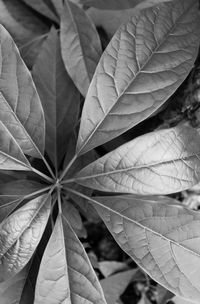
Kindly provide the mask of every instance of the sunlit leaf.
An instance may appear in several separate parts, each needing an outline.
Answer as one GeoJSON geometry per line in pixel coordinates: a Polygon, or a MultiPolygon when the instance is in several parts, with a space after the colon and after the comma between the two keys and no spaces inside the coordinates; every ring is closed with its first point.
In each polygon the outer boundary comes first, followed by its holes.
{"type": "Polygon", "coordinates": [[[101,288],[82,245],[73,231],[64,218],[63,221],[61,216],[59,214],[51,237],[44,254],[42,260],[36,285],[35,300],[34,304],[46,303],[50,304],[70,303],[76,304],[87,303],[92,303],[105,304],[104,298],[102,293],[101,288]]]}
{"type": "Polygon", "coordinates": [[[65,0],[63,8],[63,12],[61,16],[61,40],[62,56],[67,70],[80,92],[85,96],[87,92],[96,67],[101,55],[101,45],[99,37],[94,25],[83,10],[71,2],[69,6],[68,0],[65,0]]]}
{"type": "Polygon", "coordinates": [[[200,295],[199,277],[200,255],[200,213],[189,210],[181,206],[180,204],[176,205],[176,201],[172,200],[169,204],[162,202],[162,197],[158,197],[150,200],[137,197],[125,196],[107,197],[100,197],[92,199],[92,203],[96,204],[96,209],[115,239],[124,251],[134,259],[136,263],[156,281],[168,289],[175,294],[199,303],[200,295]]]}
{"type": "Polygon", "coordinates": [[[17,48],[8,32],[1,25],[0,30],[0,47],[1,45],[0,54],[0,119],[1,121],[13,136],[25,154],[37,157],[41,157],[41,153],[43,153],[44,147],[44,116],[40,101],[33,82],[30,73],[21,59],[17,48]]]}
{"type": "Polygon", "coordinates": [[[180,0],[165,3],[155,7],[143,10],[133,16],[127,24],[122,25],[113,38],[101,58],[90,86],[86,99],[83,110],[77,148],[77,154],[81,154],[114,138],[131,128],[148,117],[166,102],[169,97],[179,86],[188,74],[196,58],[198,49],[200,30],[200,19],[198,9],[198,1],[194,0],[180,0]]]}
{"type": "Polygon", "coordinates": [[[46,150],[56,169],[62,160],[67,149],[71,133],[76,124],[78,117],[80,105],[80,95],[79,93],[66,71],[62,60],[60,46],[60,41],[56,29],[52,28],[48,37],[44,44],[42,49],[33,68],[33,76],[39,95],[41,99],[45,114],[46,126],[46,150]]]}
{"type": "Polygon", "coordinates": [[[189,127],[177,126],[177,127],[149,133],[139,137],[123,145],[87,166],[78,173],[75,180],[82,185],[103,191],[119,192],[123,192],[139,194],[167,194],[182,191],[199,182],[200,176],[200,138],[197,131],[189,127]]]}
{"type": "Polygon", "coordinates": [[[0,262],[1,260],[0,269],[0,283],[12,277],[17,273],[27,264],[34,252],[41,238],[47,223],[50,211],[50,204],[51,200],[49,195],[43,195],[32,200],[28,203],[16,211],[3,221],[0,225],[0,262]]]}

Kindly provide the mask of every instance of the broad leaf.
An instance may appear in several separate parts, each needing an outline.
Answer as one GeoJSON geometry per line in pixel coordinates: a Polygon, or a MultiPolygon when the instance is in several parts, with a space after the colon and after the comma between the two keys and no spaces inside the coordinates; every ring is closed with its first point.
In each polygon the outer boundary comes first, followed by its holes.
{"type": "Polygon", "coordinates": [[[66,69],[76,85],[80,92],[85,96],[87,92],[95,70],[101,55],[101,45],[99,37],[94,25],[83,10],[76,5],[72,3],[69,4],[68,0],[65,0],[63,8],[63,12],[61,16],[61,42],[62,54],[66,69]]]}
{"type": "Polygon", "coordinates": [[[58,18],[51,8],[50,3],[51,5],[51,1],[47,0],[33,0],[35,1],[29,0],[23,0],[24,4],[25,3],[33,9],[37,11],[38,13],[42,14],[46,17],[50,19],[55,22],[58,22],[58,18]]]}
{"type": "Polygon", "coordinates": [[[192,66],[197,55],[200,31],[200,18],[198,10],[198,1],[194,0],[179,0],[162,4],[159,6],[143,10],[133,16],[131,20],[126,24],[122,25],[113,38],[102,56],[97,68],[89,89],[84,106],[83,111],[77,147],[77,154],[83,153],[112,139],[121,134],[148,117],[160,107],[179,86],[188,74],[192,66]]]}
{"type": "Polygon", "coordinates": [[[30,266],[29,264],[16,275],[12,278],[0,284],[0,294],[1,304],[18,304],[22,303],[20,302],[23,290],[26,280],[30,266]]]}
{"type": "Polygon", "coordinates": [[[31,166],[17,142],[4,124],[0,121],[0,169],[5,170],[21,170],[25,171],[27,170],[31,170],[31,166]]]}
{"type": "Polygon", "coordinates": [[[40,183],[35,181],[24,179],[19,179],[21,180],[12,181],[5,183],[0,184],[0,196],[17,196],[19,197],[28,195],[38,190],[40,190],[45,186],[40,183]]]}
{"type": "Polygon", "coordinates": [[[78,0],[83,4],[88,6],[95,7],[100,9],[111,10],[119,10],[131,8],[135,6],[141,2],[141,0],[78,0]]]}
{"type": "Polygon", "coordinates": [[[177,206],[173,199],[169,204],[162,202],[162,197],[158,197],[150,200],[132,196],[119,196],[113,197],[101,197],[92,199],[92,203],[96,204],[96,209],[115,239],[124,251],[133,258],[138,265],[157,282],[176,294],[199,303],[200,295],[199,277],[200,257],[200,214],[182,207],[179,203],[177,206]]]}
{"type": "Polygon", "coordinates": [[[133,270],[128,270],[114,275],[104,279],[100,281],[102,287],[104,292],[107,303],[108,304],[112,304],[117,302],[122,294],[125,290],[130,282],[134,279],[134,276],[137,276],[139,271],[138,269],[131,269],[133,270]]]}
{"type": "Polygon", "coordinates": [[[50,211],[50,204],[51,200],[49,195],[43,195],[34,199],[16,211],[3,221],[0,225],[0,262],[1,260],[0,269],[0,283],[12,277],[17,273],[27,264],[34,252],[41,238],[47,223],[50,211]]]}
{"type": "Polygon", "coordinates": [[[78,119],[80,104],[80,95],[79,93],[66,71],[62,60],[60,46],[60,41],[56,29],[52,28],[47,39],[44,43],[43,47],[39,55],[33,68],[33,76],[39,95],[41,99],[45,114],[46,126],[46,150],[55,167],[58,168],[60,163],[62,160],[66,151],[71,133],[78,119]]]}
{"type": "Polygon", "coordinates": [[[23,199],[24,198],[9,197],[11,196],[7,197],[0,198],[0,223],[8,216],[22,203],[23,199]]]}
{"type": "Polygon", "coordinates": [[[78,304],[85,303],[105,303],[99,283],[91,267],[90,263],[82,245],[65,219],[63,219],[59,214],[51,237],[44,254],[42,260],[36,285],[35,300],[34,304],[46,303],[50,304],[69,303],[78,304]]]}
{"type": "Polygon", "coordinates": [[[198,183],[200,176],[200,136],[196,130],[185,126],[177,126],[177,127],[149,133],[139,137],[123,145],[87,166],[78,173],[75,180],[82,185],[103,191],[119,192],[123,192],[139,194],[167,194],[182,191],[198,183]]]}
{"type": "Polygon", "coordinates": [[[62,214],[63,216],[71,226],[74,231],[79,237],[83,237],[86,236],[86,232],[79,212],[77,208],[69,201],[63,198],[62,214]]]}
{"type": "Polygon", "coordinates": [[[131,17],[135,14],[142,9],[154,6],[155,5],[161,4],[161,2],[168,2],[173,0],[150,0],[138,1],[134,1],[138,3],[134,8],[125,9],[121,10],[114,10],[104,9],[100,8],[96,8],[97,6],[89,8],[86,12],[87,14],[92,20],[96,27],[101,27],[105,30],[107,35],[111,39],[112,37],[121,25],[122,24],[128,22],[131,17]]]}
{"type": "Polygon", "coordinates": [[[188,300],[186,300],[180,297],[176,296],[171,299],[172,303],[177,304],[192,304],[195,302],[188,300]]]}
{"type": "Polygon", "coordinates": [[[44,116],[40,101],[30,74],[19,55],[17,48],[8,32],[1,25],[0,30],[0,44],[1,48],[0,57],[0,120],[14,137],[25,154],[27,154],[36,157],[41,157],[41,153],[43,153],[44,147],[44,116]]]}

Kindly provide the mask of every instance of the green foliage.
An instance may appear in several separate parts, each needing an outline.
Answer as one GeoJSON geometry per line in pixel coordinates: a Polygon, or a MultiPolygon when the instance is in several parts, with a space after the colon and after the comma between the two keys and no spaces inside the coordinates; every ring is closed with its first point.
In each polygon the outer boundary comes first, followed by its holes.
{"type": "MultiPolygon", "coordinates": [[[[24,63],[14,42],[6,29],[0,25],[0,185],[0,304],[54,304],[65,303],[74,304],[89,303],[98,304],[115,303],[131,280],[136,280],[138,269],[128,270],[104,279],[100,284],[86,252],[78,237],[84,237],[86,233],[82,220],[83,216],[96,221],[98,214],[122,249],[153,279],[176,295],[176,303],[180,296],[197,304],[200,300],[199,273],[200,259],[200,214],[184,207],[176,200],[163,195],[183,191],[198,183],[200,179],[200,136],[197,130],[181,124],[173,128],[151,132],[136,138],[99,157],[94,149],[119,136],[158,112],[191,71],[198,53],[200,30],[200,18],[197,0],[152,1],[110,0],[106,1],[84,0],[77,1],[23,0],[20,5],[27,5],[45,17],[50,25],[49,34],[38,38],[42,46],[30,72],[24,63]],[[130,9],[131,18],[118,29],[103,53],[98,32],[85,10],[86,5],[114,13],[111,9],[124,10],[130,9]]],[[[171,296],[170,292],[160,288],[160,303],[171,296]]],[[[144,292],[139,303],[150,303],[144,292]]],[[[30,42],[28,48],[35,48],[35,43],[30,42]]],[[[112,265],[112,269],[120,266],[112,265]]]]}

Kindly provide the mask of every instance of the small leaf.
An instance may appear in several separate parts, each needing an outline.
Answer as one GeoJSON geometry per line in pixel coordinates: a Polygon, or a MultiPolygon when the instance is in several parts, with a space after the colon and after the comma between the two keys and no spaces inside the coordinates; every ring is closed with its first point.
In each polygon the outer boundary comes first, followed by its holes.
{"type": "Polygon", "coordinates": [[[105,278],[106,277],[107,277],[115,273],[115,272],[119,272],[122,271],[127,270],[128,266],[125,262],[111,261],[101,261],[103,262],[99,262],[99,269],[105,278]]]}
{"type": "Polygon", "coordinates": [[[166,304],[168,300],[169,300],[175,295],[168,290],[162,286],[158,284],[156,290],[157,297],[156,298],[157,304],[166,304]]]}
{"type": "Polygon", "coordinates": [[[47,223],[50,211],[50,204],[51,200],[49,195],[43,195],[32,200],[28,203],[16,211],[3,221],[0,225],[0,262],[1,260],[0,269],[0,283],[12,277],[16,274],[27,264],[34,252],[41,238],[47,223]]]}
{"type": "Polygon", "coordinates": [[[60,42],[57,31],[53,28],[52,28],[46,41],[45,42],[33,68],[33,77],[45,112],[46,126],[46,150],[56,169],[59,166],[66,152],[70,136],[72,131],[75,127],[78,117],[80,106],[80,95],[79,93],[66,71],[62,60],[60,46],[60,42]]]}
{"type": "Polygon", "coordinates": [[[77,146],[77,154],[82,154],[118,136],[150,116],[159,108],[160,108],[179,86],[188,74],[192,67],[198,51],[198,47],[200,31],[200,20],[198,8],[198,1],[194,0],[180,0],[173,1],[143,10],[133,16],[131,20],[126,24],[122,25],[113,38],[101,58],[96,70],[87,95],[83,110],[77,146]]]}
{"type": "Polygon", "coordinates": [[[51,8],[50,5],[51,5],[51,1],[35,0],[34,1],[30,0],[23,0],[24,4],[25,3],[33,9],[37,11],[39,13],[50,19],[55,22],[58,22],[58,18],[51,8]]]}
{"type": "Polygon", "coordinates": [[[174,128],[152,132],[139,137],[125,144],[92,163],[78,173],[75,180],[82,185],[103,191],[119,192],[123,192],[148,195],[157,194],[167,194],[182,191],[192,186],[198,182],[200,178],[200,138],[198,132],[194,129],[185,126],[178,126],[174,128]]]}
{"type": "Polygon", "coordinates": [[[62,218],[59,214],[51,237],[44,254],[42,260],[36,285],[35,300],[34,304],[47,303],[57,304],[61,303],[71,303],[75,304],[88,303],[105,303],[101,289],[98,281],[93,270],[92,269],[90,263],[82,245],[65,219],[62,220],[62,218]]]}
{"type": "Polygon", "coordinates": [[[65,0],[63,8],[63,12],[61,16],[61,42],[62,56],[67,70],[69,74],[73,80],[75,84],[83,96],[86,96],[86,94],[98,62],[100,58],[101,54],[101,45],[99,37],[97,32],[93,24],[84,11],[76,5],[72,3],[69,4],[68,0],[65,0]]]}
{"type": "Polygon", "coordinates": [[[200,214],[182,207],[173,200],[169,204],[162,202],[162,197],[158,197],[150,200],[137,197],[125,196],[107,197],[100,197],[92,199],[96,209],[115,239],[124,251],[134,259],[136,263],[156,281],[175,294],[199,303],[200,297],[199,277],[200,257],[200,214]]]}
{"type": "Polygon", "coordinates": [[[0,294],[1,304],[19,304],[20,302],[21,297],[28,273],[30,267],[29,263],[28,265],[12,278],[0,284],[0,294]]]}
{"type": "Polygon", "coordinates": [[[25,171],[27,170],[31,170],[31,166],[27,159],[26,158],[17,142],[12,135],[8,130],[4,124],[0,121],[0,169],[5,170],[21,170],[25,171]]]}
{"type": "Polygon", "coordinates": [[[23,62],[15,45],[10,35],[3,26],[0,26],[0,47],[1,45],[0,54],[0,120],[5,126],[16,140],[24,153],[36,157],[40,157],[44,150],[44,117],[42,107],[34,84],[31,77],[30,73],[23,62]]]}
{"type": "Polygon", "coordinates": [[[138,272],[139,272],[138,269],[131,269],[133,270],[128,270],[114,275],[104,279],[100,281],[102,287],[104,292],[107,303],[108,304],[112,304],[117,302],[122,294],[125,290],[130,282],[134,279],[134,276],[137,276],[138,272]]]}

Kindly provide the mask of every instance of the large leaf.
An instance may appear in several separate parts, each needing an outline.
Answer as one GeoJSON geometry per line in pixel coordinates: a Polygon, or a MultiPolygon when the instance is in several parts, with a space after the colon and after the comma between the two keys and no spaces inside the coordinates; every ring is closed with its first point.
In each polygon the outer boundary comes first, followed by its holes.
{"type": "Polygon", "coordinates": [[[0,262],[1,260],[0,269],[0,283],[12,277],[17,273],[27,264],[34,252],[41,238],[47,223],[50,212],[50,204],[51,200],[49,195],[43,195],[32,200],[28,203],[16,211],[3,221],[0,225],[0,262]]]}
{"type": "Polygon", "coordinates": [[[51,237],[44,254],[42,260],[36,285],[35,300],[34,304],[46,303],[50,304],[71,303],[75,304],[88,303],[105,304],[105,303],[101,288],[82,245],[73,231],[65,219],[63,219],[59,214],[51,237]]]}
{"type": "Polygon", "coordinates": [[[200,176],[200,136],[196,130],[185,126],[178,126],[174,128],[152,132],[139,137],[123,145],[87,166],[80,171],[75,179],[79,183],[85,186],[104,191],[133,193],[138,194],[167,194],[182,191],[198,183],[200,176]]]}
{"type": "Polygon", "coordinates": [[[28,70],[20,57],[18,50],[11,37],[4,27],[0,25],[0,44],[1,48],[0,55],[0,120],[14,137],[25,154],[27,154],[36,157],[41,157],[41,153],[43,153],[44,147],[44,116],[40,101],[30,74],[28,70]]]}
{"type": "MultiPolygon", "coordinates": [[[[87,15],[91,18],[94,23],[96,27],[102,27],[106,32],[109,38],[113,38],[112,37],[115,33],[122,23],[124,23],[128,22],[131,17],[138,11],[145,8],[160,4],[162,2],[168,2],[173,0],[151,0],[137,1],[133,2],[134,4],[138,3],[134,8],[115,10],[108,9],[109,7],[101,5],[101,7],[100,8],[99,2],[95,2],[95,7],[91,7],[86,11],[87,15]],[[97,7],[97,4],[99,8],[95,8],[97,7]]],[[[104,4],[107,3],[105,0],[104,4]]]]}
{"type": "Polygon", "coordinates": [[[69,4],[68,0],[65,0],[63,8],[63,12],[61,16],[61,40],[62,54],[66,69],[81,93],[85,96],[87,92],[95,70],[101,55],[101,45],[99,37],[94,25],[83,10],[76,5],[72,3],[69,4]]]}
{"type": "Polygon", "coordinates": [[[162,197],[155,197],[152,199],[129,196],[119,196],[113,197],[99,197],[92,200],[96,205],[96,209],[115,239],[124,251],[132,257],[139,266],[143,269],[157,282],[176,294],[189,299],[198,303],[200,299],[199,273],[200,261],[200,214],[182,207],[179,203],[176,206],[176,201],[162,203],[162,197]]]}
{"type": "Polygon", "coordinates": [[[41,190],[44,186],[44,185],[38,182],[30,180],[24,179],[20,179],[18,180],[0,184],[0,196],[15,196],[19,197],[28,195],[38,190],[41,190]]]}
{"type": "Polygon", "coordinates": [[[56,168],[58,167],[66,152],[70,135],[78,119],[80,104],[80,95],[78,91],[66,71],[62,60],[60,46],[60,41],[56,29],[52,28],[46,41],[45,42],[33,68],[33,76],[39,95],[41,99],[45,114],[46,126],[46,150],[56,168]]]}
{"type": "Polygon", "coordinates": [[[46,17],[50,19],[55,22],[58,22],[58,18],[52,8],[51,1],[47,0],[33,0],[35,1],[29,0],[23,0],[24,4],[25,3],[33,9],[37,11],[38,13],[42,14],[46,17]]]}
{"type": "Polygon", "coordinates": [[[83,110],[77,148],[77,154],[84,153],[91,149],[108,141],[121,134],[148,117],[160,107],[178,87],[188,74],[193,65],[198,49],[200,30],[200,19],[198,11],[198,1],[194,0],[179,0],[162,4],[152,8],[145,9],[134,15],[130,21],[119,29],[111,41],[100,60],[88,92],[83,110]]]}
{"type": "Polygon", "coordinates": [[[20,271],[17,275],[10,279],[0,284],[0,294],[1,304],[18,304],[22,303],[20,302],[23,290],[26,280],[30,266],[29,263],[25,268],[20,271]]]}
{"type": "MultiPolygon", "coordinates": [[[[5,170],[22,170],[26,171],[27,170],[31,170],[31,166],[17,142],[4,124],[0,121],[0,169],[5,170]]],[[[1,96],[0,99],[1,101],[1,96]]]]}

